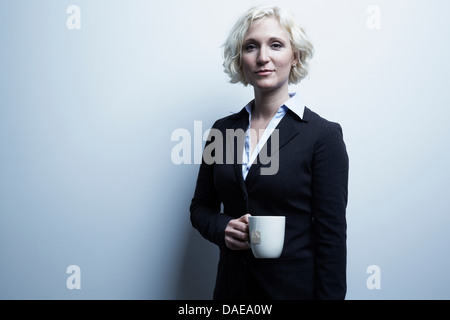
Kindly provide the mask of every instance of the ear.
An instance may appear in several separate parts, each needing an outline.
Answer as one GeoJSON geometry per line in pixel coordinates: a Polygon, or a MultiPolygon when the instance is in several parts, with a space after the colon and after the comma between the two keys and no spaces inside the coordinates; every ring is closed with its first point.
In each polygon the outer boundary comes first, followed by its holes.
{"type": "Polygon", "coordinates": [[[292,67],[298,66],[296,65],[300,62],[299,61],[298,55],[302,54],[300,52],[298,53],[294,53],[294,56],[292,62],[292,67]]]}

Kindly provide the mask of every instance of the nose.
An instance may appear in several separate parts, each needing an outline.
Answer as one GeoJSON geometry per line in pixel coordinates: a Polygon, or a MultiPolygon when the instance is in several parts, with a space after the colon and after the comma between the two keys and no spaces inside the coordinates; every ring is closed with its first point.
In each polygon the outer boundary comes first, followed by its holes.
{"type": "Polygon", "coordinates": [[[257,59],[257,63],[260,65],[263,65],[269,62],[270,60],[269,52],[267,47],[265,46],[261,46],[257,59]]]}

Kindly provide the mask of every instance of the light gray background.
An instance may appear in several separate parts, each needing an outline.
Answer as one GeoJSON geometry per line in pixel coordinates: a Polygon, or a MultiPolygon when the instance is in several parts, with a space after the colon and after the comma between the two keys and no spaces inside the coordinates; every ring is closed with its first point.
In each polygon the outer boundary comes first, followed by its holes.
{"type": "MultiPolygon", "coordinates": [[[[194,121],[201,119],[204,131],[217,119],[239,110],[252,98],[252,88],[230,84],[222,69],[221,45],[237,16],[259,1],[238,0],[220,1],[68,0],[24,1],[2,0],[0,8],[0,299],[209,299],[212,295],[218,252],[216,247],[200,237],[189,224],[189,206],[199,165],[174,165],[171,158],[171,133],[181,127],[193,132],[194,121]],[[81,30],[68,30],[66,8],[73,3],[81,8],[81,30]],[[81,290],[68,290],[66,268],[73,264],[81,267],[81,290]]],[[[350,159],[348,219],[348,299],[450,299],[448,268],[450,188],[449,66],[450,32],[447,21],[450,4],[444,0],[423,1],[413,0],[324,0],[306,1],[271,1],[290,7],[313,40],[316,50],[310,78],[291,90],[299,92],[309,107],[323,116],[342,125],[350,159]],[[381,290],[369,290],[366,285],[368,265],[381,267],[381,290]],[[381,10],[381,30],[370,30],[366,25],[369,5],[377,5],[381,10]]]]}

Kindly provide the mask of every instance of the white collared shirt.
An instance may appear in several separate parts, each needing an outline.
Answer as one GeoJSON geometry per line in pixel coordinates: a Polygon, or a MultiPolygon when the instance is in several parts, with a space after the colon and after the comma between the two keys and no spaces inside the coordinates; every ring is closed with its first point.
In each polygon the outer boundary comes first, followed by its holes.
{"type": "Polygon", "coordinates": [[[257,145],[253,151],[251,155],[250,154],[251,147],[250,134],[251,114],[252,110],[253,100],[246,105],[245,108],[249,115],[249,124],[246,131],[243,156],[242,163],[242,169],[243,179],[245,180],[250,169],[252,164],[254,163],[260,151],[263,147],[272,133],[285,115],[288,109],[292,111],[297,114],[301,118],[303,118],[304,110],[305,106],[299,96],[295,93],[290,93],[290,99],[283,104],[278,110],[269,123],[259,141],[257,145]]]}

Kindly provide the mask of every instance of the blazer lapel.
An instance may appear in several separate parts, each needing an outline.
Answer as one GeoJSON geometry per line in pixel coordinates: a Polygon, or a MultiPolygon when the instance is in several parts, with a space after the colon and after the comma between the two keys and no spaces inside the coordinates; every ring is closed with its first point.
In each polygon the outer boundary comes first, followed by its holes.
{"type": "MultiPolygon", "coordinates": [[[[271,158],[275,154],[297,135],[298,135],[303,128],[307,121],[300,118],[300,117],[290,110],[288,111],[276,128],[276,131],[278,128],[278,137],[279,141],[278,146],[272,143],[272,137],[276,138],[276,135],[272,134],[267,141],[260,152],[256,160],[256,163],[253,163],[251,167],[247,176],[246,183],[252,175],[261,167],[262,163],[260,157],[261,154],[264,154],[271,158]],[[276,148],[272,151],[272,146],[276,148]]],[[[307,109],[305,107],[305,114],[307,109]]]]}
{"type": "Polygon", "coordinates": [[[235,115],[237,119],[235,123],[231,126],[230,131],[226,132],[226,139],[225,137],[227,148],[225,152],[227,157],[230,157],[230,153],[233,153],[233,159],[228,158],[227,164],[231,159],[232,161],[237,181],[245,194],[247,193],[245,185],[242,174],[242,163],[243,153],[245,141],[245,133],[248,127],[248,114],[244,107],[239,113],[235,115]]]}

